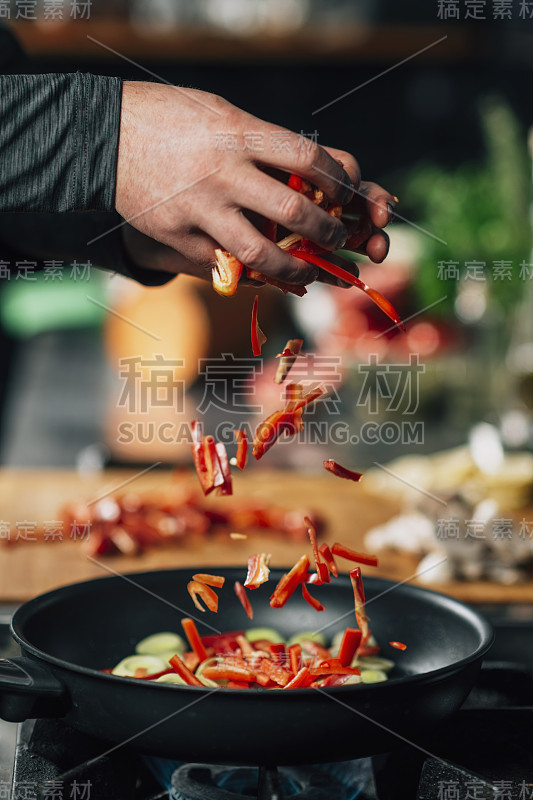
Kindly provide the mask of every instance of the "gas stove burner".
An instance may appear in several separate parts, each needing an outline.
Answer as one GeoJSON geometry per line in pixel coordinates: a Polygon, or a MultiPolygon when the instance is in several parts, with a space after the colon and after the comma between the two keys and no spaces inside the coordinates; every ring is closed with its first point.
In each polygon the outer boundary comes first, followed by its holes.
{"type": "Polygon", "coordinates": [[[263,768],[235,767],[195,764],[185,764],[174,772],[172,779],[172,796],[177,800],[241,800],[248,797],[256,797],[260,800],[280,800],[285,797],[294,800],[331,800],[332,796],[339,800],[347,800],[348,796],[344,785],[339,779],[316,767],[284,768],[263,768]]]}

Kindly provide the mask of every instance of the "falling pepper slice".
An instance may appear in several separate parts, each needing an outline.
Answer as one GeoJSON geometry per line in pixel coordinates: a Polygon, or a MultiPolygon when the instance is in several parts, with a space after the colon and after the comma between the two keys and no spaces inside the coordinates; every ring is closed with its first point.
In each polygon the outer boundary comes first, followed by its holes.
{"type": "Polygon", "coordinates": [[[225,496],[233,494],[231,471],[225,445],[222,443],[216,443],[215,447],[218,460],[223,479],[222,483],[218,488],[218,494],[225,496]]]}
{"type": "Polygon", "coordinates": [[[258,322],[257,316],[258,304],[258,295],[256,295],[253,303],[251,323],[251,338],[253,355],[258,357],[261,353],[261,347],[267,340],[267,338],[260,328],[258,322]]]}
{"type": "Polygon", "coordinates": [[[287,341],[284,350],[275,357],[280,358],[280,359],[274,379],[275,384],[280,384],[284,382],[296,360],[297,356],[300,354],[303,343],[303,339],[292,339],[287,341]]]}
{"type": "Polygon", "coordinates": [[[305,583],[302,583],[301,587],[302,589],[302,595],[305,601],[317,611],[324,611],[326,607],[310,594],[305,583]]]}
{"type": "Polygon", "coordinates": [[[362,474],[348,469],[340,465],[332,459],[323,460],[323,465],[326,470],[339,477],[352,480],[356,482],[360,481],[362,474]]]}
{"type": "Polygon", "coordinates": [[[337,565],[329,547],[326,543],[322,543],[319,548],[319,551],[327,565],[329,571],[334,577],[338,577],[339,574],[337,565]]]}
{"type": "Polygon", "coordinates": [[[235,294],[237,290],[239,281],[243,270],[243,264],[237,258],[227,251],[218,247],[215,251],[215,256],[216,262],[212,270],[212,280],[213,288],[220,294],[224,296],[231,296],[235,294]]]}
{"type": "MultiPolygon", "coordinates": [[[[304,518],[304,522],[307,526],[308,533],[312,548],[316,572],[318,576],[318,583],[330,583],[330,577],[327,565],[321,562],[317,541],[316,530],[311,520],[306,516],[304,518]]],[[[305,599],[310,602],[305,596],[304,594],[305,599]]]]}
{"type": "Polygon", "coordinates": [[[248,617],[251,619],[253,618],[253,610],[245,589],[240,582],[236,581],[234,585],[234,589],[236,594],[242,605],[248,617]]]}
{"type": "Polygon", "coordinates": [[[258,553],[249,557],[248,562],[248,571],[244,586],[250,589],[255,589],[269,580],[269,575],[270,571],[269,566],[271,555],[264,553],[258,553]]]}
{"type": "Polygon", "coordinates": [[[331,549],[334,556],[338,556],[354,562],[370,566],[378,566],[378,556],[357,552],[337,542],[333,544],[331,549]]]}
{"type": "Polygon", "coordinates": [[[365,612],[365,597],[360,566],[350,571],[350,577],[354,594],[355,606],[355,616],[362,635],[361,644],[365,645],[370,635],[370,631],[368,623],[368,619],[365,612]]]}
{"type": "Polygon", "coordinates": [[[248,440],[246,430],[242,429],[235,429],[234,433],[237,443],[237,452],[235,458],[235,464],[240,470],[244,470],[247,462],[248,450],[248,440]]]}
{"type": "Polygon", "coordinates": [[[392,647],[399,650],[403,651],[407,649],[407,646],[403,643],[395,641],[392,641],[388,644],[392,647]]]}
{"type": "Polygon", "coordinates": [[[205,612],[205,608],[201,604],[198,598],[198,596],[202,599],[209,610],[215,613],[218,611],[218,605],[219,601],[218,596],[214,590],[209,586],[196,580],[192,580],[187,585],[187,589],[197,609],[202,612],[205,612]]]}
{"type": "Polygon", "coordinates": [[[192,576],[193,580],[211,586],[215,587],[220,588],[224,585],[225,581],[225,577],[221,576],[214,575],[202,573],[197,573],[192,576]]]}
{"type": "Polygon", "coordinates": [[[346,270],[319,256],[296,248],[292,248],[288,252],[292,255],[316,266],[344,281],[353,285],[367,294],[380,309],[403,331],[405,331],[405,327],[400,317],[392,304],[382,295],[346,270]]]}
{"type": "Polygon", "coordinates": [[[309,559],[307,555],[303,555],[296,563],[289,572],[284,574],[278,583],[275,590],[270,599],[270,606],[274,608],[279,608],[283,606],[294,592],[298,585],[304,581],[309,567],[309,559]]]}

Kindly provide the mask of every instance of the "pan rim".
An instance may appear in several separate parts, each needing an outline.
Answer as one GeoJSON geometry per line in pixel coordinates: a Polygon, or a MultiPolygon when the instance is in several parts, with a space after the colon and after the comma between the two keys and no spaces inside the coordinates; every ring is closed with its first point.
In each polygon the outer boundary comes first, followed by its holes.
{"type": "MultiPolygon", "coordinates": [[[[20,606],[13,615],[10,627],[12,636],[18,644],[44,664],[52,664],[60,669],[102,680],[113,680],[128,686],[141,684],[151,690],[170,690],[190,693],[221,692],[225,695],[271,696],[296,697],[317,695],[316,689],[308,688],[288,692],[284,689],[236,689],[223,687],[217,688],[171,685],[110,674],[69,662],[47,653],[27,640],[19,629],[30,616],[34,609],[52,602],[56,597],[86,591],[88,585],[95,583],[121,581],[123,575],[129,579],[155,577],[162,574],[176,573],[181,574],[213,569],[203,564],[201,567],[191,567],[148,570],[98,577],[65,585],[38,595],[20,606]]],[[[319,693],[346,693],[371,694],[376,691],[391,691],[398,687],[408,686],[421,682],[433,682],[449,676],[484,657],[492,645],[495,637],[493,628],[483,615],[475,609],[451,596],[425,587],[410,583],[402,583],[378,576],[365,575],[365,582],[380,583],[391,589],[398,586],[405,592],[431,597],[435,601],[454,608],[478,633],[480,642],[473,652],[458,661],[435,669],[394,678],[381,683],[320,688],[319,693]]],[[[214,568],[221,574],[237,571],[242,572],[242,565],[214,568]]],[[[349,583],[349,573],[340,573],[339,577],[349,583]]],[[[283,573],[283,568],[272,569],[272,574],[283,573]]]]}

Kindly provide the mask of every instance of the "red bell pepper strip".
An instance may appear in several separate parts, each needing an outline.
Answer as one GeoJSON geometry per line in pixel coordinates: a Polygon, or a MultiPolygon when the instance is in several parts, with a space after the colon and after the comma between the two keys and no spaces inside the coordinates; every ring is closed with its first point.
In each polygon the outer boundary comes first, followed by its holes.
{"type": "Polygon", "coordinates": [[[191,448],[194,464],[204,495],[208,494],[214,489],[213,476],[207,467],[204,448],[203,439],[201,432],[201,426],[198,420],[192,420],[191,425],[192,443],[191,448]]]}
{"type": "Polygon", "coordinates": [[[301,584],[305,578],[309,567],[309,559],[307,555],[303,555],[288,573],[284,574],[278,583],[275,590],[271,596],[270,601],[270,606],[274,608],[279,608],[284,606],[299,584],[301,584]]]}
{"type": "Polygon", "coordinates": [[[338,657],[342,666],[349,666],[351,663],[360,644],[362,635],[360,630],[352,628],[346,628],[340,645],[338,657]]]}
{"type": "Polygon", "coordinates": [[[280,384],[284,382],[296,360],[297,356],[300,354],[303,343],[303,339],[292,339],[287,341],[284,350],[275,357],[280,358],[280,359],[274,379],[275,384],[280,384]]]}
{"type": "Polygon", "coordinates": [[[259,667],[259,669],[269,677],[273,681],[279,685],[284,687],[292,680],[292,676],[290,672],[283,667],[276,664],[271,660],[266,658],[261,660],[259,667]]]}
{"type": "Polygon", "coordinates": [[[258,301],[258,296],[256,294],[252,310],[251,329],[252,350],[254,356],[259,356],[261,353],[261,347],[267,340],[267,338],[261,330],[259,326],[257,317],[258,301]]]}
{"type": "Polygon", "coordinates": [[[360,670],[356,668],[346,667],[341,667],[335,666],[331,667],[327,666],[320,666],[315,668],[310,668],[310,672],[312,676],[324,676],[332,674],[341,675],[361,675],[360,670]]]}
{"type": "Polygon", "coordinates": [[[407,646],[403,643],[395,641],[392,641],[388,644],[392,647],[399,650],[403,651],[407,649],[407,646]]]}
{"type": "Polygon", "coordinates": [[[403,331],[405,331],[405,327],[400,317],[394,307],[385,297],[346,270],[336,265],[317,255],[302,251],[296,248],[291,248],[288,252],[292,255],[316,266],[344,281],[350,283],[367,294],[380,309],[403,331]]]}
{"type": "Polygon", "coordinates": [[[197,573],[192,576],[193,580],[213,587],[220,588],[224,585],[225,581],[225,577],[214,575],[201,573],[197,573]]]}
{"type": "Polygon", "coordinates": [[[296,675],[301,668],[301,659],[302,649],[300,644],[296,643],[288,648],[288,652],[291,671],[296,675]]]}
{"type": "Polygon", "coordinates": [[[238,635],[236,638],[238,644],[242,655],[245,658],[252,657],[256,652],[253,646],[244,635],[238,635]]]}
{"type": "Polygon", "coordinates": [[[193,672],[199,666],[200,660],[196,653],[192,651],[188,651],[182,654],[182,659],[189,670],[193,672]]]}
{"type": "Polygon", "coordinates": [[[243,270],[243,264],[237,258],[227,251],[221,248],[216,248],[215,253],[216,263],[212,270],[212,280],[213,288],[220,294],[226,296],[231,296],[235,294],[237,290],[239,280],[243,270]]]}
{"type": "Polygon", "coordinates": [[[255,675],[253,670],[236,666],[232,666],[224,663],[206,667],[203,671],[203,676],[210,680],[233,680],[250,682],[255,681],[255,675]]]}
{"type": "Polygon", "coordinates": [[[309,653],[322,661],[327,661],[331,658],[330,655],[329,650],[324,647],[318,643],[311,640],[302,641],[302,648],[309,653]]]}
{"type": "Polygon", "coordinates": [[[310,594],[304,582],[301,586],[302,590],[303,599],[316,610],[320,612],[325,610],[325,606],[319,601],[310,594]]]}
{"type": "Polygon", "coordinates": [[[288,657],[286,645],[282,642],[283,643],[272,643],[269,648],[272,655],[272,658],[275,663],[280,666],[285,666],[288,662],[288,657]]]}
{"type": "Polygon", "coordinates": [[[249,687],[249,683],[245,681],[228,681],[226,689],[227,688],[244,689],[248,689],[249,687]]]}
{"type": "Polygon", "coordinates": [[[306,181],[299,176],[295,174],[291,174],[288,181],[288,187],[296,191],[305,195],[311,199],[314,199],[314,190],[311,184],[306,181]]]}
{"type": "Polygon", "coordinates": [[[242,605],[248,617],[251,619],[253,618],[253,610],[249,599],[247,595],[246,591],[243,586],[240,582],[236,581],[234,585],[234,589],[236,594],[242,605]]]}
{"type": "Polygon", "coordinates": [[[311,688],[329,688],[338,686],[342,686],[350,677],[350,675],[334,675],[334,674],[325,678],[321,678],[310,684],[311,688]]]}
{"type": "Polygon", "coordinates": [[[235,459],[235,464],[240,470],[244,470],[247,462],[248,450],[248,440],[246,430],[242,429],[237,429],[233,432],[237,441],[237,451],[235,459]]]}
{"type": "Polygon", "coordinates": [[[365,597],[360,566],[350,571],[350,577],[354,594],[356,619],[362,635],[361,642],[364,646],[370,635],[370,631],[368,623],[368,619],[365,613],[365,597]]]}
{"type": "Polygon", "coordinates": [[[218,494],[225,496],[233,494],[231,471],[225,445],[222,443],[216,443],[216,451],[223,478],[223,483],[218,489],[218,494]]]}
{"type": "MultiPolygon", "coordinates": [[[[146,674],[146,670],[144,670],[145,674],[136,674],[140,671],[137,669],[134,677],[141,680],[150,680],[152,681],[156,679],[165,675],[175,673],[175,669],[169,669],[156,673],[146,674]]],[[[113,672],[110,669],[109,672],[113,672]]]]}
{"type": "Polygon", "coordinates": [[[205,660],[208,656],[206,649],[203,643],[193,620],[189,618],[184,618],[182,621],[182,626],[191,647],[191,648],[198,658],[200,663],[205,660]]]}
{"type": "Polygon", "coordinates": [[[378,556],[357,552],[337,542],[333,544],[331,550],[333,555],[341,557],[354,562],[370,566],[378,566],[378,556]]]}
{"type": "Polygon", "coordinates": [[[362,478],[362,473],[356,472],[343,467],[333,460],[333,459],[323,460],[323,465],[326,470],[341,478],[349,479],[358,482],[362,478]]]}
{"type": "MultiPolygon", "coordinates": [[[[320,559],[320,555],[317,542],[316,530],[311,520],[306,516],[304,518],[304,522],[307,526],[308,533],[312,548],[316,572],[319,578],[320,583],[329,583],[330,581],[329,571],[327,565],[322,563],[320,559]]],[[[310,602],[305,595],[304,594],[305,599],[310,602]]],[[[312,601],[310,604],[313,605],[312,601]]]]}
{"type": "Polygon", "coordinates": [[[190,671],[180,657],[176,654],[171,658],[169,662],[175,672],[189,685],[202,687],[203,685],[199,679],[190,671]]]}
{"type": "Polygon", "coordinates": [[[339,574],[337,565],[329,547],[326,543],[322,543],[319,548],[319,551],[327,565],[329,571],[334,577],[338,577],[339,574]]]}
{"type": "Polygon", "coordinates": [[[313,679],[310,673],[310,669],[306,667],[302,667],[292,680],[283,688],[286,689],[305,688],[309,686],[313,679]]]}
{"type": "Polygon", "coordinates": [[[218,611],[218,607],[219,599],[215,591],[209,586],[198,581],[192,580],[187,585],[187,589],[197,609],[202,612],[205,612],[205,608],[201,604],[198,598],[200,596],[209,610],[215,613],[218,611]]]}
{"type": "Polygon", "coordinates": [[[301,418],[303,408],[323,395],[326,390],[322,387],[318,387],[305,395],[289,400],[283,410],[276,411],[272,414],[258,426],[255,432],[252,453],[258,461],[277,440],[284,431],[291,437],[304,427],[301,418]]]}
{"type": "Polygon", "coordinates": [[[360,646],[358,649],[358,657],[362,658],[367,657],[373,656],[379,654],[381,649],[379,646],[360,646]]]}
{"type": "Polygon", "coordinates": [[[238,638],[239,636],[244,635],[242,630],[220,634],[210,635],[202,637],[202,643],[206,649],[211,648],[215,655],[226,655],[235,653],[239,649],[238,638]]]}
{"type": "Polygon", "coordinates": [[[256,589],[262,584],[268,581],[270,572],[269,565],[271,554],[260,553],[249,556],[248,563],[248,571],[244,586],[250,589],[256,589]]]}

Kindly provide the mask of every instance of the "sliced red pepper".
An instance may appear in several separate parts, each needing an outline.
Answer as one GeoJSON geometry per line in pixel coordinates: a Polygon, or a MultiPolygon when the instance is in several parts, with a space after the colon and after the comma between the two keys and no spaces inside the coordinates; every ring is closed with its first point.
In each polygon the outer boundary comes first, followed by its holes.
{"type": "Polygon", "coordinates": [[[234,585],[234,589],[236,594],[242,605],[248,617],[251,619],[253,618],[253,610],[245,589],[240,582],[236,581],[234,585]]]}
{"type": "Polygon", "coordinates": [[[327,565],[329,571],[334,577],[338,577],[339,573],[337,565],[329,547],[326,543],[322,543],[319,548],[319,551],[327,565]]]}
{"type": "Polygon", "coordinates": [[[360,630],[352,628],[346,628],[340,645],[338,657],[342,666],[348,666],[350,665],[361,642],[362,634],[360,630]]]}
{"type": "Polygon", "coordinates": [[[292,679],[292,675],[288,670],[276,664],[271,660],[266,658],[261,660],[259,667],[260,671],[267,675],[270,679],[279,685],[285,687],[292,679]]]}
{"type": "Polygon", "coordinates": [[[350,675],[337,675],[333,674],[325,678],[321,678],[315,681],[311,684],[311,688],[326,688],[331,687],[342,686],[350,677],[350,675]]]}
{"type": "Polygon", "coordinates": [[[314,190],[311,184],[306,181],[299,176],[295,174],[291,174],[288,181],[288,187],[298,192],[303,194],[311,199],[314,199],[314,190]]]}
{"type": "Polygon", "coordinates": [[[209,610],[215,613],[218,611],[218,604],[219,600],[215,591],[209,586],[198,581],[192,580],[187,585],[187,589],[196,607],[200,611],[205,612],[205,608],[201,604],[198,598],[199,595],[209,610]]]}
{"type": "Polygon", "coordinates": [[[247,658],[253,656],[256,652],[253,646],[244,635],[240,635],[236,637],[242,656],[247,658]]]}
{"type": "Polygon", "coordinates": [[[205,678],[215,681],[220,680],[233,680],[250,682],[255,681],[255,675],[253,671],[249,669],[236,666],[231,666],[224,663],[207,667],[204,668],[202,673],[205,678]]]}
{"type": "Polygon", "coordinates": [[[256,294],[252,310],[251,329],[252,350],[254,356],[259,356],[261,353],[261,347],[267,340],[267,338],[261,330],[259,326],[257,317],[258,303],[258,296],[256,294]]]}
{"type": "Polygon", "coordinates": [[[275,590],[270,599],[270,605],[274,608],[278,608],[283,607],[297,587],[304,580],[309,567],[309,559],[307,555],[303,555],[288,573],[284,574],[278,583],[275,590]]]}
{"type": "Polygon", "coordinates": [[[193,620],[189,618],[184,618],[182,621],[182,626],[191,647],[191,648],[198,658],[200,663],[205,660],[208,656],[206,649],[203,643],[193,620]]]}
{"type": "Polygon", "coordinates": [[[285,432],[291,437],[304,427],[301,418],[303,408],[323,395],[326,391],[322,386],[317,388],[302,396],[296,396],[288,401],[284,409],[273,413],[257,427],[254,437],[252,453],[258,461],[277,440],[281,434],[285,432]]]}
{"type": "Polygon", "coordinates": [[[250,684],[248,682],[244,681],[228,681],[226,689],[227,688],[244,689],[248,689],[250,684]]]}
{"type": "Polygon", "coordinates": [[[360,670],[356,668],[346,667],[324,667],[320,666],[315,668],[311,668],[310,672],[312,676],[324,676],[332,674],[341,675],[361,675],[360,670]]]}
{"type": "Polygon", "coordinates": [[[379,646],[360,646],[358,649],[358,657],[362,658],[366,657],[370,657],[379,654],[381,649],[379,646]]]}
{"type": "Polygon", "coordinates": [[[392,641],[388,644],[392,647],[399,650],[403,651],[407,649],[407,646],[403,643],[395,641],[392,641]]]}
{"type": "Polygon", "coordinates": [[[191,425],[192,443],[191,448],[194,464],[204,495],[209,494],[214,488],[213,474],[208,469],[206,461],[203,439],[201,432],[201,425],[198,420],[192,420],[191,425]]]}
{"type": "Polygon", "coordinates": [[[302,649],[300,644],[296,643],[288,648],[288,652],[291,671],[296,675],[301,668],[302,664],[301,661],[302,649]]]}
{"type": "Polygon", "coordinates": [[[232,481],[232,477],[229,462],[225,445],[222,443],[216,443],[216,451],[223,478],[223,483],[218,489],[218,494],[225,496],[233,494],[232,481]]]}
{"type": "MultiPolygon", "coordinates": [[[[143,675],[139,674],[139,675],[135,674],[134,677],[141,680],[155,680],[165,675],[175,673],[175,669],[169,669],[156,673],[152,673],[143,675]]],[[[137,672],[140,670],[136,670],[136,674],[137,672]]],[[[146,670],[143,671],[146,673],[146,670]]]]}
{"type": "Polygon", "coordinates": [[[337,542],[332,545],[331,550],[334,556],[338,556],[354,562],[370,566],[378,566],[378,556],[357,552],[337,542]]]}
{"type": "Polygon", "coordinates": [[[310,685],[313,679],[310,673],[310,669],[306,667],[302,667],[292,680],[283,688],[286,689],[305,688],[310,685]]]}
{"type": "Polygon", "coordinates": [[[274,379],[275,384],[280,384],[284,382],[301,351],[303,344],[303,339],[292,339],[287,341],[284,350],[275,357],[280,358],[280,359],[274,379]]]}
{"type": "Polygon", "coordinates": [[[202,637],[202,642],[205,648],[212,648],[216,655],[225,655],[234,653],[239,649],[238,638],[240,636],[244,636],[243,631],[236,631],[222,634],[210,635],[202,637]]]}
{"type": "Polygon", "coordinates": [[[302,642],[302,648],[315,657],[320,659],[320,661],[327,661],[331,658],[330,655],[329,650],[324,647],[318,643],[311,640],[306,640],[302,642]]]}
{"type": "Polygon", "coordinates": [[[213,288],[220,294],[226,296],[231,296],[235,294],[237,290],[239,281],[243,270],[243,264],[237,258],[227,251],[221,248],[216,248],[215,253],[216,263],[212,270],[212,280],[213,288]]]}
{"type": "Polygon", "coordinates": [[[405,327],[400,317],[392,304],[382,295],[346,270],[336,265],[317,255],[300,250],[296,248],[291,248],[288,252],[294,256],[315,265],[340,279],[353,285],[367,294],[380,309],[403,331],[405,331],[405,327]]]}
{"type": "Polygon", "coordinates": [[[320,612],[325,610],[325,606],[319,601],[310,594],[304,582],[301,586],[302,590],[303,599],[316,610],[320,612]]]}
{"type": "Polygon", "coordinates": [[[225,578],[222,576],[201,573],[197,573],[192,576],[193,580],[211,586],[219,588],[223,586],[225,582],[225,578]]]}
{"type": "Polygon", "coordinates": [[[323,460],[323,465],[326,470],[341,478],[349,479],[358,482],[362,478],[362,473],[356,472],[343,467],[333,460],[333,459],[323,460]]]}
{"type": "Polygon", "coordinates": [[[356,619],[362,635],[361,644],[365,644],[370,635],[370,630],[368,624],[368,619],[365,613],[365,597],[360,566],[350,571],[350,577],[354,594],[356,619]]]}
{"type": "Polygon", "coordinates": [[[248,450],[248,440],[246,430],[242,429],[237,429],[233,432],[237,441],[237,451],[235,459],[235,464],[240,470],[244,470],[247,462],[248,450]]]}
{"type": "Polygon", "coordinates": [[[176,654],[171,658],[169,662],[175,672],[189,685],[202,687],[203,685],[199,679],[190,671],[180,657],[176,654]]]}
{"type": "MultiPolygon", "coordinates": [[[[330,581],[329,571],[326,564],[321,563],[317,541],[316,530],[311,520],[306,516],[304,518],[304,522],[307,526],[308,533],[312,548],[316,572],[319,578],[320,583],[329,583],[330,581]]],[[[305,596],[304,594],[305,599],[310,602],[305,596]]],[[[313,601],[309,604],[313,605],[313,601]]]]}
{"type": "Polygon", "coordinates": [[[265,553],[258,553],[249,557],[248,562],[248,571],[244,586],[250,589],[255,589],[269,580],[269,572],[270,574],[269,564],[271,556],[265,553]]]}
{"type": "Polygon", "coordinates": [[[193,672],[199,666],[200,660],[198,656],[194,651],[188,651],[182,654],[182,659],[189,670],[193,672]]]}
{"type": "Polygon", "coordinates": [[[274,643],[270,644],[270,651],[272,655],[273,660],[277,665],[282,666],[286,665],[288,661],[288,656],[286,647],[285,643],[281,642],[282,643],[274,643]]]}

